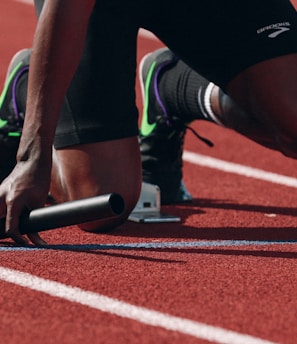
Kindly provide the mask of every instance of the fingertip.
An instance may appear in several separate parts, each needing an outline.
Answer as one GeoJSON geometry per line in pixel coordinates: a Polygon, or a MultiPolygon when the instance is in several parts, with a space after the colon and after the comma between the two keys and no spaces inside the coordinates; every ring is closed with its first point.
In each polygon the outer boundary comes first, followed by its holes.
{"type": "Polygon", "coordinates": [[[29,240],[23,236],[21,234],[18,230],[18,217],[16,217],[12,216],[12,211],[8,206],[7,211],[5,225],[5,231],[6,235],[14,240],[14,242],[20,245],[25,246],[29,245],[29,240]]]}
{"type": "Polygon", "coordinates": [[[23,246],[27,246],[29,245],[29,241],[24,237],[20,235],[13,233],[12,234],[10,230],[6,231],[7,235],[14,240],[14,242],[18,244],[23,246]]]}
{"type": "Polygon", "coordinates": [[[44,240],[36,233],[33,234],[28,234],[29,239],[30,239],[33,244],[40,247],[46,246],[49,244],[44,240]]]}

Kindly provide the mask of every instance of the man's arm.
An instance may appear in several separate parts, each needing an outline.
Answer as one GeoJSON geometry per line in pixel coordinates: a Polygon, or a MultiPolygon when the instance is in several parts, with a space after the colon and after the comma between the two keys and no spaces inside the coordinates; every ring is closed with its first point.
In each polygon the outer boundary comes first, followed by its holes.
{"type": "Polygon", "coordinates": [[[20,145],[17,156],[17,165],[0,187],[0,217],[6,216],[6,233],[18,242],[25,243],[25,239],[18,232],[19,217],[25,208],[31,209],[43,206],[49,189],[52,160],[52,145],[62,102],[80,59],[85,39],[89,19],[95,0],[46,0],[38,22],[34,38],[30,67],[26,115],[20,145]]]}

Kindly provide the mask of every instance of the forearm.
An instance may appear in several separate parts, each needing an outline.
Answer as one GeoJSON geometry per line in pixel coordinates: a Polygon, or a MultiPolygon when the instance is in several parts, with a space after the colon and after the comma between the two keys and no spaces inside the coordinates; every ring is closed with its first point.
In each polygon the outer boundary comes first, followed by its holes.
{"type": "Polygon", "coordinates": [[[84,43],[89,18],[94,2],[93,0],[46,0],[38,22],[34,38],[30,67],[26,115],[20,147],[18,153],[18,160],[26,160],[34,155],[39,158],[49,161],[56,127],[63,99],[79,62],[84,43]]]}

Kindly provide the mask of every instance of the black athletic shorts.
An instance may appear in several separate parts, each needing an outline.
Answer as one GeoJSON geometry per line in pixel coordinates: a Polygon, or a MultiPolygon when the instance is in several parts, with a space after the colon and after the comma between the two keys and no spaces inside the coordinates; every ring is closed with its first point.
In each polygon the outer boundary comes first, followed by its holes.
{"type": "Polygon", "coordinates": [[[135,103],[136,43],[138,28],[144,28],[150,30],[183,60],[195,70],[224,89],[230,80],[246,68],[264,60],[283,55],[297,52],[297,23],[296,12],[288,0],[128,0],[97,0],[89,25],[85,47],[80,64],[69,89],[62,111],[55,138],[55,147],[60,148],[72,145],[118,139],[138,135],[138,113],[135,103]]]}

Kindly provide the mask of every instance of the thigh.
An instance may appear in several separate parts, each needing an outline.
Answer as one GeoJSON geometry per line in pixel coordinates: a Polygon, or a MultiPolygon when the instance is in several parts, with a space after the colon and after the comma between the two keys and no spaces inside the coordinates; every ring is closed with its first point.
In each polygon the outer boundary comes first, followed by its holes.
{"type": "Polygon", "coordinates": [[[59,149],[73,145],[91,143],[134,136],[138,134],[138,113],[135,102],[136,49],[136,43],[138,27],[133,16],[127,20],[126,9],[121,9],[115,1],[97,1],[90,20],[84,49],[80,63],[67,93],[56,132],[55,147],[59,149]]]}
{"type": "Polygon", "coordinates": [[[141,183],[141,170],[139,146],[137,137],[138,133],[138,114],[135,102],[136,52],[136,43],[138,27],[135,20],[136,16],[132,16],[128,19],[127,9],[120,6],[113,0],[97,1],[90,20],[84,49],[80,63],[66,95],[55,136],[51,188],[52,195],[59,202],[115,192],[121,194],[126,204],[126,210],[123,216],[107,219],[83,226],[84,229],[95,231],[114,227],[126,219],[138,200],[141,183]]]}
{"type": "Polygon", "coordinates": [[[228,0],[224,1],[218,0],[184,0],[181,5],[181,1],[172,1],[165,6],[167,0],[163,0],[164,8],[157,12],[163,16],[163,20],[158,18],[149,22],[149,28],[154,31],[161,40],[189,65],[199,73],[225,90],[228,82],[241,72],[253,65],[271,58],[291,53],[297,52],[297,23],[296,12],[289,0],[254,0],[242,1],[228,0]]]}

